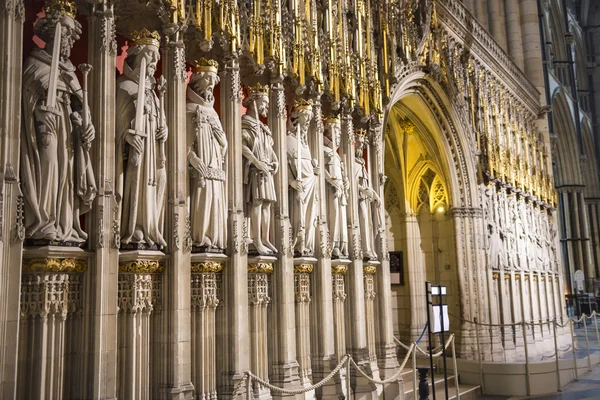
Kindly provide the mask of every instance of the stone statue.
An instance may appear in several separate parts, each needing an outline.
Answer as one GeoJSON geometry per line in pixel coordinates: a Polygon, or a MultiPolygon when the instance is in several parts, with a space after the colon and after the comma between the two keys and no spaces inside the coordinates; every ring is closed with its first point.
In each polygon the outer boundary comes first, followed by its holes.
{"type": "Polygon", "coordinates": [[[488,264],[491,269],[496,270],[506,266],[506,261],[504,257],[503,247],[503,241],[501,236],[494,224],[488,224],[488,264]]]}
{"type": "Polygon", "coordinates": [[[118,152],[117,199],[120,203],[121,221],[121,248],[158,248],[166,245],[163,235],[166,177],[164,147],[168,132],[165,122],[165,116],[157,95],[154,90],[155,82],[154,75],[160,56],[159,52],[160,36],[156,31],[150,32],[145,28],[138,32],[133,32],[131,42],[123,68],[123,73],[117,80],[116,107],[117,112],[116,131],[119,145],[118,152]]]}
{"type": "Polygon", "coordinates": [[[312,106],[312,101],[306,101],[301,99],[294,104],[290,119],[291,125],[287,137],[288,176],[290,191],[290,212],[293,229],[295,254],[302,256],[310,256],[314,255],[317,213],[318,181],[317,177],[320,171],[317,161],[313,159],[307,142],[309,126],[313,117],[312,106]]]}
{"type": "Polygon", "coordinates": [[[246,114],[242,116],[242,151],[244,159],[243,170],[246,213],[250,221],[250,244],[258,254],[267,255],[278,252],[270,240],[271,226],[271,205],[277,200],[273,176],[278,171],[279,162],[273,148],[274,141],[269,128],[258,118],[267,116],[269,106],[268,87],[258,84],[253,87],[249,88],[247,97],[243,100],[243,105],[247,110],[246,114]]]}
{"type": "Polygon", "coordinates": [[[82,88],[75,72],[75,68],[69,59],[72,47],[82,32],[80,24],[75,20],[76,10],[75,4],[70,1],[51,1],[45,9],[45,16],[39,19],[34,28],[35,34],[47,43],[44,49],[34,48],[25,62],[23,68],[23,128],[21,134],[21,180],[24,199],[24,214],[27,239],[32,241],[34,245],[74,243],[81,246],[89,236],[80,227],[80,216],[89,211],[97,192],[96,185],[89,154],[90,145],[96,135],[87,104],[86,77],[90,67],[84,63],[84,87],[82,88]]]}
{"type": "Polygon", "coordinates": [[[188,140],[188,151],[187,155],[191,170],[190,194],[191,200],[191,225],[193,245],[194,249],[207,250],[225,250],[227,242],[227,216],[228,208],[224,166],[227,149],[227,141],[219,117],[213,107],[214,103],[213,90],[215,85],[219,82],[217,61],[200,59],[196,64],[187,89],[187,101],[186,112],[188,140]]]}
{"type": "Polygon", "coordinates": [[[344,164],[339,156],[338,151],[341,139],[341,130],[340,123],[338,118],[330,118],[325,120],[327,143],[324,148],[325,176],[325,180],[328,184],[327,196],[328,226],[331,237],[332,256],[335,258],[348,258],[348,237],[346,213],[348,190],[348,179],[344,164]]]}
{"type": "Polygon", "coordinates": [[[355,169],[354,173],[357,184],[360,229],[362,242],[363,257],[366,259],[375,259],[376,255],[374,251],[375,245],[375,233],[378,228],[374,224],[372,208],[372,203],[378,205],[380,201],[379,197],[372,187],[370,176],[366,168],[363,156],[363,151],[365,144],[365,135],[360,133],[357,136],[358,145],[355,152],[355,169]]]}

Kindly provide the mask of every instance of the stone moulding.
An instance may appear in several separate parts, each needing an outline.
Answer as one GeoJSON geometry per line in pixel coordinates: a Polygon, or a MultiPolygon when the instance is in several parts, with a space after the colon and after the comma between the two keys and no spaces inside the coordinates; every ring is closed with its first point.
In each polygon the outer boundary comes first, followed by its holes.
{"type": "Polygon", "coordinates": [[[222,263],[213,261],[209,261],[205,262],[191,263],[191,273],[218,273],[222,271],[224,267],[222,263]]]}
{"type": "Polygon", "coordinates": [[[34,258],[32,259],[25,259],[23,262],[23,272],[48,272],[71,273],[82,273],[86,271],[87,267],[87,261],[69,258],[65,259],[55,258],[34,258]]]}
{"type": "Polygon", "coordinates": [[[298,273],[296,274],[303,273],[307,273],[309,274],[313,272],[313,265],[309,264],[300,264],[295,266],[294,267],[294,273],[298,273]]]}
{"type": "Polygon", "coordinates": [[[504,279],[506,280],[510,279],[510,274],[506,273],[504,275],[504,279]]]}
{"type": "Polygon", "coordinates": [[[376,266],[368,265],[370,266],[365,266],[363,269],[363,273],[365,274],[372,275],[376,274],[377,269],[376,266]]]}
{"type": "Polygon", "coordinates": [[[160,263],[157,261],[133,261],[125,263],[119,265],[119,273],[133,273],[142,274],[161,273],[164,271],[165,267],[164,263],[160,263]]]}
{"type": "Polygon", "coordinates": [[[500,276],[499,273],[493,273],[492,276],[493,280],[498,280],[499,276],[500,276]]]}
{"type": "Polygon", "coordinates": [[[348,266],[346,265],[332,265],[331,270],[332,268],[332,274],[340,275],[344,275],[346,274],[348,270],[348,266]]]}
{"type": "Polygon", "coordinates": [[[251,273],[264,273],[269,274],[273,273],[274,267],[273,269],[273,264],[269,263],[253,263],[248,265],[248,272],[251,273]]]}

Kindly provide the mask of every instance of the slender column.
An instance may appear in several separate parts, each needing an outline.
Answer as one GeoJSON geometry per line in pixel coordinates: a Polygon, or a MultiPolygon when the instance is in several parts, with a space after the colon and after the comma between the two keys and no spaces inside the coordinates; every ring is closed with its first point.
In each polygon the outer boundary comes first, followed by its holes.
{"type": "Polygon", "coordinates": [[[504,2],[496,0],[492,0],[488,2],[489,4],[489,23],[491,32],[495,39],[497,43],[501,46],[504,51],[507,51],[507,41],[506,24],[504,2]]]}
{"type": "Polygon", "coordinates": [[[426,317],[425,300],[425,279],[426,281],[425,266],[422,251],[420,247],[420,233],[417,218],[414,213],[407,213],[405,216],[406,236],[406,252],[408,271],[408,277],[411,303],[410,342],[417,340],[423,328],[427,322],[426,317]]]}
{"type": "Polygon", "coordinates": [[[590,231],[590,220],[589,218],[590,214],[587,206],[585,202],[584,193],[579,191],[577,194],[578,195],[580,214],[577,214],[577,218],[580,220],[581,228],[581,244],[584,251],[584,257],[586,276],[587,280],[586,283],[588,292],[593,292],[593,284],[591,284],[591,280],[597,278],[594,260],[590,231]]]}
{"type": "Polygon", "coordinates": [[[592,251],[594,263],[595,268],[596,276],[600,275],[600,232],[599,221],[598,204],[594,202],[589,204],[590,235],[592,243],[592,251]]]}
{"type": "Polygon", "coordinates": [[[163,322],[167,327],[166,335],[160,339],[165,353],[157,356],[152,365],[159,365],[163,370],[161,386],[162,397],[166,399],[191,399],[194,390],[191,379],[190,306],[191,300],[190,247],[188,243],[188,226],[187,191],[188,181],[187,142],[180,139],[186,130],[186,81],[185,58],[182,25],[170,24],[164,26],[164,31],[170,38],[163,51],[163,71],[167,84],[165,101],[167,124],[171,136],[166,140],[167,200],[165,210],[166,220],[164,236],[167,243],[168,262],[163,277],[164,281],[165,299],[163,303],[163,322]]]}
{"type": "MultiPolygon", "coordinates": [[[[569,192],[565,190],[560,193],[563,199],[563,208],[564,222],[565,226],[564,229],[566,233],[566,245],[568,262],[569,264],[568,278],[572,283],[572,277],[574,273],[577,269],[575,264],[573,247],[574,247],[573,241],[571,240],[574,236],[573,230],[571,226],[571,217],[570,219],[571,212],[570,205],[571,201],[569,197],[569,192]]],[[[575,291],[575,287],[573,287],[573,291],[575,291]]]]}
{"type": "Polygon", "coordinates": [[[518,0],[504,0],[505,5],[506,25],[508,41],[508,52],[513,61],[520,69],[524,71],[524,65],[521,23],[519,3],[518,0]]]}
{"type": "MultiPolygon", "coordinates": [[[[298,388],[300,384],[298,373],[298,363],[296,359],[295,308],[294,289],[294,270],[291,226],[289,216],[287,154],[286,129],[286,115],[284,90],[281,78],[276,78],[271,81],[269,118],[268,119],[270,129],[273,135],[275,152],[278,158],[280,167],[275,177],[275,188],[278,201],[274,204],[275,208],[275,220],[274,229],[275,245],[278,251],[278,261],[275,268],[273,285],[274,289],[273,311],[278,325],[273,327],[274,345],[271,351],[273,355],[272,360],[271,379],[275,385],[288,388],[298,388]]],[[[273,398],[281,398],[285,396],[273,392],[273,398]]]]}
{"type": "MultiPolygon", "coordinates": [[[[269,293],[269,277],[273,272],[273,265],[268,263],[249,264],[248,283],[248,293],[250,316],[250,367],[251,371],[262,379],[269,381],[268,372],[268,325],[267,320],[268,316],[267,309],[271,300],[269,293]]],[[[257,383],[253,386],[254,394],[254,398],[263,399],[271,399],[270,390],[257,383]]]]}
{"type": "MultiPolygon", "coordinates": [[[[227,345],[224,350],[228,355],[227,359],[223,364],[224,371],[220,371],[223,380],[219,395],[230,397],[250,365],[250,358],[248,352],[250,344],[248,333],[249,329],[248,308],[248,267],[245,220],[243,212],[242,138],[241,119],[241,96],[239,60],[230,53],[226,59],[223,73],[221,77],[221,119],[228,143],[227,159],[228,199],[228,223],[229,229],[227,253],[230,258],[224,272],[224,316],[227,326],[222,328],[227,330],[225,334],[227,345]]],[[[245,392],[244,386],[241,393],[245,392]]]]}
{"type": "MultiPolygon", "coordinates": [[[[393,335],[393,320],[391,282],[390,277],[390,262],[388,250],[388,243],[385,231],[385,219],[384,186],[386,178],[384,174],[384,157],[383,153],[385,136],[382,124],[378,121],[374,121],[371,126],[372,153],[373,160],[371,164],[373,188],[381,200],[378,204],[374,204],[374,212],[378,215],[374,219],[376,226],[376,252],[381,264],[375,277],[377,298],[376,306],[377,312],[377,336],[376,340],[378,365],[382,379],[386,379],[393,375],[399,367],[393,335]]],[[[399,385],[392,383],[384,387],[385,397],[396,398],[399,394],[399,385]]]]}
{"type": "Polygon", "coordinates": [[[489,30],[488,9],[488,1],[486,0],[478,0],[475,4],[475,14],[478,21],[486,30],[489,30]]]}
{"type": "Polygon", "coordinates": [[[540,34],[537,0],[521,0],[519,3],[520,19],[522,35],[522,40],[524,64],[524,71],[531,82],[533,83],[540,93],[540,100],[541,104],[546,104],[546,99],[544,81],[540,34]]]}
{"type": "MultiPolygon", "coordinates": [[[[312,319],[310,319],[312,340],[311,353],[313,381],[317,382],[324,378],[337,365],[334,355],[334,325],[322,321],[333,321],[331,251],[329,240],[326,188],[325,180],[324,145],[324,131],[322,109],[320,100],[321,94],[316,92],[313,101],[313,118],[311,122],[310,134],[308,140],[312,156],[316,159],[320,168],[318,191],[318,228],[316,234],[316,242],[315,246],[317,262],[316,269],[313,273],[311,282],[313,297],[311,304],[312,319]]],[[[317,395],[324,399],[337,399],[335,381],[331,380],[324,387],[317,390],[317,395]]]]}
{"type": "MultiPolygon", "coordinates": [[[[342,113],[341,125],[342,129],[342,140],[340,151],[349,172],[349,194],[347,208],[347,214],[349,230],[349,251],[351,262],[347,276],[347,290],[349,297],[348,311],[350,323],[345,326],[350,330],[345,333],[349,339],[349,351],[361,368],[370,374],[371,367],[368,358],[365,311],[363,262],[358,215],[358,202],[357,183],[354,176],[355,166],[355,137],[352,118],[344,109],[342,113]]],[[[356,371],[352,370],[351,380],[355,399],[364,399],[369,398],[376,388],[356,371]]]]}
{"type": "Polygon", "coordinates": [[[89,271],[86,275],[87,298],[91,301],[86,306],[85,312],[90,331],[88,338],[90,355],[86,354],[82,367],[89,366],[83,385],[87,393],[80,393],[82,398],[99,399],[116,399],[117,347],[117,298],[119,234],[117,216],[114,212],[115,156],[115,60],[116,56],[115,23],[113,13],[106,0],[93,7],[89,23],[88,61],[93,68],[90,74],[90,92],[89,99],[92,119],[96,132],[96,136],[91,153],[97,178],[98,193],[93,210],[90,214],[89,246],[95,250],[89,271]]]}
{"type": "Polygon", "coordinates": [[[0,9],[0,35],[3,39],[0,43],[0,87],[0,178],[0,398],[12,398],[16,397],[18,340],[19,330],[19,307],[21,280],[22,246],[25,233],[23,223],[23,199],[18,185],[21,120],[22,56],[23,40],[24,5],[22,0],[16,1],[4,1],[0,9]]]}
{"type": "MultiPolygon", "coordinates": [[[[310,386],[312,375],[310,353],[311,348],[310,327],[310,310],[311,294],[310,296],[311,275],[313,271],[313,265],[309,264],[302,264],[294,266],[294,283],[295,305],[296,331],[296,338],[297,358],[299,366],[299,373],[302,386],[310,386]]],[[[308,392],[301,397],[310,398],[314,397],[314,393],[308,392]]]]}

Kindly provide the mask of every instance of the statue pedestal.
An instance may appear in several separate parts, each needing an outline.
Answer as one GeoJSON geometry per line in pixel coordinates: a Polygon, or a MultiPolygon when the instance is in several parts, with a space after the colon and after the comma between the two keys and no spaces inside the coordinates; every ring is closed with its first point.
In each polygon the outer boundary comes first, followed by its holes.
{"type": "Polygon", "coordinates": [[[161,357],[161,350],[160,343],[163,330],[162,311],[162,274],[165,269],[165,254],[156,250],[133,250],[122,252],[119,257],[118,290],[118,337],[117,342],[119,362],[117,376],[121,377],[118,384],[118,392],[119,398],[148,398],[151,394],[151,382],[160,378],[160,372],[159,365],[150,366],[151,355],[161,357]]]}
{"type": "MultiPolygon", "coordinates": [[[[229,257],[221,253],[192,253],[191,258],[191,338],[192,382],[198,397],[209,399],[217,399],[217,371],[222,369],[222,357],[217,357],[217,354],[224,354],[225,348],[217,348],[217,332],[225,332],[228,323],[223,315],[222,273],[229,257]]],[[[219,339],[220,343],[226,342],[219,339]]]]}
{"type": "Polygon", "coordinates": [[[75,381],[80,376],[85,361],[83,352],[85,348],[82,319],[82,296],[83,276],[88,264],[89,253],[78,247],[42,246],[43,247],[26,248],[23,253],[23,264],[21,288],[21,314],[19,338],[19,371],[32,379],[31,384],[20,386],[19,398],[40,398],[44,397],[59,398],[68,397],[70,388],[68,382],[75,381]]]}
{"type": "MultiPolygon", "coordinates": [[[[377,361],[376,334],[375,297],[377,294],[376,288],[377,290],[376,274],[382,263],[376,260],[371,259],[363,261],[364,298],[365,304],[366,335],[367,339],[368,359],[370,364],[374,379],[380,380],[380,375],[377,361]]],[[[383,388],[383,387],[378,385],[378,395],[383,388]]]]}

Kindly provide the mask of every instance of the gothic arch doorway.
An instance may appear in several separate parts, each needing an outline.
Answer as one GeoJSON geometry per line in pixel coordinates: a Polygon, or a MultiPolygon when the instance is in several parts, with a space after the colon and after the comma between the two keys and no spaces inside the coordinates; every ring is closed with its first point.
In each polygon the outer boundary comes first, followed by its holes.
{"type": "MultiPolygon", "coordinates": [[[[401,261],[402,270],[391,270],[395,331],[405,341],[417,341],[426,324],[425,281],[446,285],[448,291],[447,302],[451,314],[468,319],[476,314],[481,302],[464,300],[467,295],[474,300],[480,291],[476,272],[478,260],[474,237],[477,231],[476,215],[465,216],[465,210],[475,210],[477,186],[475,171],[469,170],[470,162],[464,162],[471,146],[465,135],[456,128],[455,110],[448,106],[447,98],[437,84],[422,77],[408,81],[401,89],[386,116],[385,135],[385,173],[388,177],[385,189],[387,238],[392,257],[401,261]]],[[[464,331],[459,321],[452,320],[452,330],[461,335],[464,331]]],[[[469,351],[463,346],[462,351],[469,351]]]]}

